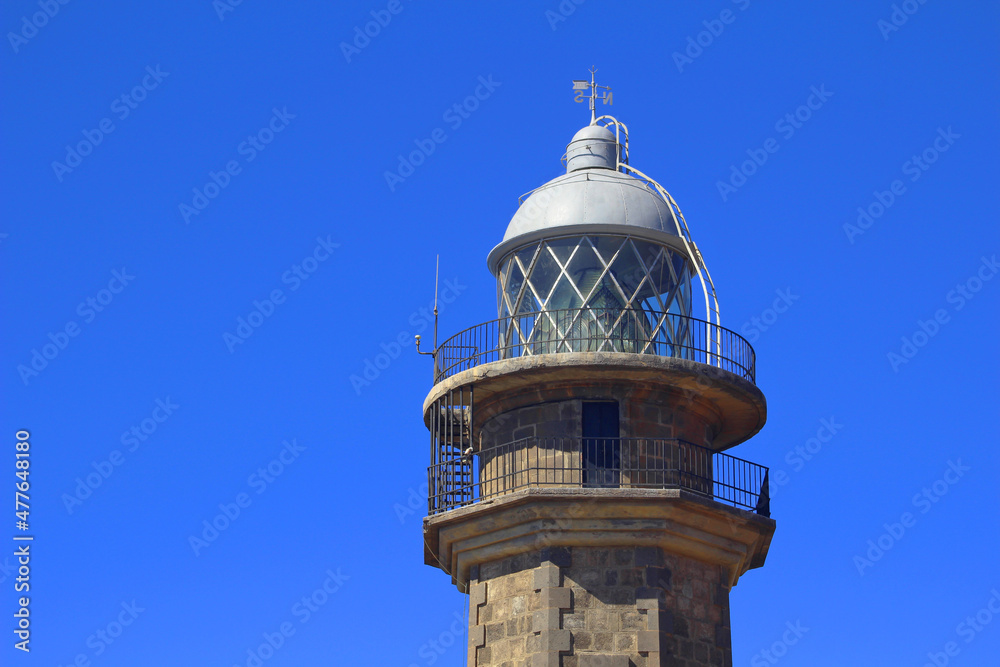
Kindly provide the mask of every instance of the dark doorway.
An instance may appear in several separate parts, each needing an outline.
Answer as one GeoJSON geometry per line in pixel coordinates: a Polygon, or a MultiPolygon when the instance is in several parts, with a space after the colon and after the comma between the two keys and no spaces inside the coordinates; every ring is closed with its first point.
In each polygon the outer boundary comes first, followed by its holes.
{"type": "Polygon", "coordinates": [[[620,487],[620,475],[621,471],[620,458],[619,407],[616,401],[605,402],[583,402],[582,407],[583,466],[583,483],[584,487],[615,488],[620,487]]]}

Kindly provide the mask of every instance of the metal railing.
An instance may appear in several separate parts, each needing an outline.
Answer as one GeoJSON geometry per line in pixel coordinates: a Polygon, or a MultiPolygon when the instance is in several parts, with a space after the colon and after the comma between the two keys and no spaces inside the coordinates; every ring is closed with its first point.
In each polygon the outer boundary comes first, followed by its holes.
{"type": "Polygon", "coordinates": [[[685,489],[716,501],[769,516],[768,468],[679,439],[531,437],[496,446],[433,465],[428,468],[428,513],[432,515],[494,498],[527,488],[576,488],[685,489]],[[467,474],[455,475],[455,470],[466,470],[467,474]]]}
{"type": "Polygon", "coordinates": [[[583,308],[535,312],[502,318],[470,327],[449,338],[438,347],[435,357],[435,383],[461,372],[489,362],[539,354],[578,352],[621,352],[687,359],[722,368],[751,382],[755,382],[755,354],[749,342],[733,331],[693,317],[636,308],[606,309],[583,308]]]}

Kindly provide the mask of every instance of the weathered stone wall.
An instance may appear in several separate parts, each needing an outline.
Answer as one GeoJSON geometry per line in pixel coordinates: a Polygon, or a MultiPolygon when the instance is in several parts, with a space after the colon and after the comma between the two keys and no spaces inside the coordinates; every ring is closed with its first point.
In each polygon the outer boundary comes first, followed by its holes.
{"type": "Polygon", "coordinates": [[[708,422],[693,405],[690,398],[682,394],[651,391],[636,386],[629,393],[628,399],[625,403],[622,425],[623,431],[628,428],[628,434],[634,437],[665,438],[679,438],[700,446],[711,447],[713,443],[714,431],[708,422]]]}
{"type": "Polygon", "coordinates": [[[582,400],[566,400],[548,402],[512,409],[487,421],[480,430],[482,448],[509,443],[519,439],[531,437],[568,438],[579,438],[582,434],[582,400]]]}
{"type": "Polygon", "coordinates": [[[470,582],[468,667],[658,667],[662,665],[685,667],[731,667],[728,589],[721,568],[651,547],[617,548],[571,547],[545,548],[475,567],[470,582]]]}
{"type": "Polygon", "coordinates": [[[607,383],[593,383],[585,386],[539,388],[527,395],[521,394],[509,397],[509,406],[485,420],[478,432],[480,447],[485,448],[527,437],[581,437],[582,401],[613,400],[619,402],[621,436],[663,439],[679,438],[701,446],[712,447],[715,434],[711,418],[705,413],[707,408],[681,393],[657,391],[635,384],[614,385],[607,383]],[[539,402],[523,404],[531,399],[539,402]]]}

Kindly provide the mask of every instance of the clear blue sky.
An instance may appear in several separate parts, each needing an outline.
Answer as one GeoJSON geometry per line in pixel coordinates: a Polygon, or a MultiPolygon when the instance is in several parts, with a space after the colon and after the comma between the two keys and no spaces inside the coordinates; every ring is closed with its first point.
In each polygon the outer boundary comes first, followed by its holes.
{"type": "Polygon", "coordinates": [[[949,665],[995,665],[1000,651],[1000,616],[974,630],[968,624],[1000,588],[997,424],[999,279],[990,264],[999,253],[997,184],[1000,8],[992,2],[905,2],[909,15],[885,2],[845,3],[585,3],[275,2],[157,2],[8,1],[0,12],[2,199],[2,382],[0,564],[12,559],[15,432],[31,431],[31,655],[13,649],[14,575],[1,572],[2,664],[131,666],[244,665],[266,635],[292,629],[265,665],[465,665],[464,637],[438,654],[464,601],[441,572],[422,564],[421,514],[402,511],[425,479],[428,444],[419,409],[430,384],[430,361],[413,353],[412,335],[430,333],[424,313],[432,299],[435,254],[454,297],[441,311],[442,335],[495,317],[495,285],[484,263],[524,193],[560,173],[559,155],[589,113],[573,101],[569,83],[593,66],[614,92],[613,111],[632,131],[632,163],[664,184],[680,203],[720,291],[723,324],[751,338],[770,412],[765,429],[732,453],[771,467],[776,532],[765,568],[748,573],[732,593],[734,665],[774,664],[761,651],[777,650],[782,665],[922,665],[953,642],[949,665]],[[411,173],[398,162],[420,146],[435,148],[411,173]],[[478,90],[483,99],[464,117],[448,110],[478,90]],[[374,11],[386,25],[360,38],[374,11]],[[207,540],[204,520],[226,527],[207,540]]]}

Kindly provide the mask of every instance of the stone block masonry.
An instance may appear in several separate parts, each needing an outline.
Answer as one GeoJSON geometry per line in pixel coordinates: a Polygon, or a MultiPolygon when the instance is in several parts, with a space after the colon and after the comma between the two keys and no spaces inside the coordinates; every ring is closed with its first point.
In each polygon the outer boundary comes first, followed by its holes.
{"type": "Polygon", "coordinates": [[[657,667],[664,665],[687,667],[728,667],[732,665],[729,602],[726,574],[717,565],[710,565],[654,547],[550,547],[474,566],[469,590],[469,667],[657,667]]]}

